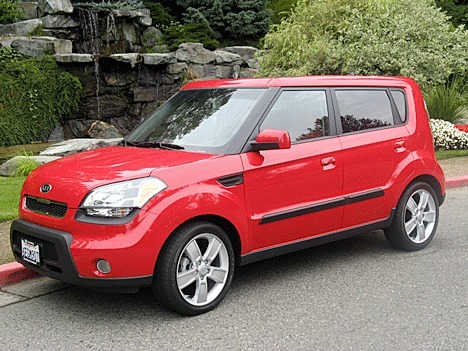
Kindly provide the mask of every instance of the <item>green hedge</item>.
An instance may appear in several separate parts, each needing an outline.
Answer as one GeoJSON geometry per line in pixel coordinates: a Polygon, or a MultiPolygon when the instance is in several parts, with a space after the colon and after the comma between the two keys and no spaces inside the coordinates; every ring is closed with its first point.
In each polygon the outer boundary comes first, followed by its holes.
{"type": "Polygon", "coordinates": [[[81,94],[81,84],[77,78],[59,68],[52,57],[41,59],[26,58],[8,49],[0,48],[0,146],[10,146],[44,140],[52,131],[61,117],[68,115],[77,109],[79,98],[81,94]]]}
{"type": "Polygon", "coordinates": [[[17,0],[0,0],[0,24],[8,24],[16,22],[22,20],[24,17],[24,13],[21,8],[19,8],[17,0]]]}

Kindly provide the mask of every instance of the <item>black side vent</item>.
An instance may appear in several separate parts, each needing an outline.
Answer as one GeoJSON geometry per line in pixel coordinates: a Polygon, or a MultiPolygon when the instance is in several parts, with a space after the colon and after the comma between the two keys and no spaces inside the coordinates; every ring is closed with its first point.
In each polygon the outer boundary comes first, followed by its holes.
{"type": "Polygon", "coordinates": [[[243,174],[241,173],[239,174],[237,174],[224,177],[220,178],[218,178],[218,182],[222,185],[226,187],[231,187],[237,185],[243,184],[244,180],[243,179],[243,174]]]}

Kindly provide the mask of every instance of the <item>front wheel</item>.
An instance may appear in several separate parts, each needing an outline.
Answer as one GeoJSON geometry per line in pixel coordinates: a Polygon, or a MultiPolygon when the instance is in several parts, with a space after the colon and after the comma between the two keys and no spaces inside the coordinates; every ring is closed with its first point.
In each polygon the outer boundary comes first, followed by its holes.
{"type": "Polygon", "coordinates": [[[155,271],[155,276],[153,288],[157,297],[167,307],[179,313],[187,315],[197,315],[213,309],[221,302],[230,286],[234,270],[234,253],[232,245],[228,236],[220,227],[208,222],[197,222],[186,225],[175,232],[163,249],[155,271]]]}
{"type": "Polygon", "coordinates": [[[434,236],[437,228],[439,215],[439,206],[438,199],[432,187],[425,183],[421,182],[417,182],[410,185],[405,191],[399,201],[393,222],[390,228],[385,230],[386,237],[390,244],[396,248],[408,251],[414,251],[422,249],[427,246],[434,236]]]}

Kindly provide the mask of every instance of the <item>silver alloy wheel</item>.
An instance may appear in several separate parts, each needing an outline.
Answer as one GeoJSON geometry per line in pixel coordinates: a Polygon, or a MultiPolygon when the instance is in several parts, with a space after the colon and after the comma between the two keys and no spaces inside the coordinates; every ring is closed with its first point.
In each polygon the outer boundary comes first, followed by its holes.
{"type": "Polygon", "coordinates": [[[428,240],[433,233],[437,218],[437,208],[433,197],[427,190],[419,189],[412,194],[408,199],[405,210],[404,219],[405,233],[412,242],[419,244],[428,240]]]}
{"type": "Polygon", "coordinates": [[[229,274],[229,256],[225,244],[215,235],[208,233],[204,233],[198,235],[188,242],[182,251],[177,264],[177,284],[180,294],[188,303],[194,306],[203,306],[208,304],[214,300],[222,291],[229,274]]]}

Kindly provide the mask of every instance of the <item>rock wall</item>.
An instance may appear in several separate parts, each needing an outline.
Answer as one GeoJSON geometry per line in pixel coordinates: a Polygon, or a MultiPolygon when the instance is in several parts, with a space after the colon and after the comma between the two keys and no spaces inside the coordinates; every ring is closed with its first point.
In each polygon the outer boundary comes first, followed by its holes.
{"type": "Polygon", "coordinates": [[[199,43],[182,43],[176,51],[167,53],[167,46],[160,44],[161,31],[152,26],[149,9],[127,10],[112,10],[83,8],[75,7],[70,0],[38,0],[38,2],[22,3],[22,7],[27,11],[27,20],[7,25],[0,25],[0,46],[10,47],[25,55],[33,57],[54,56],[59,65],[79,78],[84,87],[78,111],[61,122],[48,140],[55,141],[73,138],[117,138],[125,135],[179,89],[184,84],[191,80],[248,77],[255,75],[258,65],[255,55],[257,51],[254,47],[229,47],[214,51],[207,50],[199,43]]]}
{"type": "Polygon", "coordinates": [[[56,54],[56,61],[65,69],[79,78],[83,86],[83,90],[79,110],[67,119],[62,120],[61,124],[50,137],[51,140],[88,137],[99,138],[115,138],[126,134],[145,118],[152,114],[157,107],[179,90],[181,86],[191,80],[249,77],[256,73],[257,64],[254,56],[257,50],[251,47],[228,47],[221,50],[212,51],[206,50],[200,43],[186,43],[180,45],[177,51],[169,53],[154,53],[142,54],[136,53],[118,54],[102,57],[96,57],[90,54],[56,54]]]}

